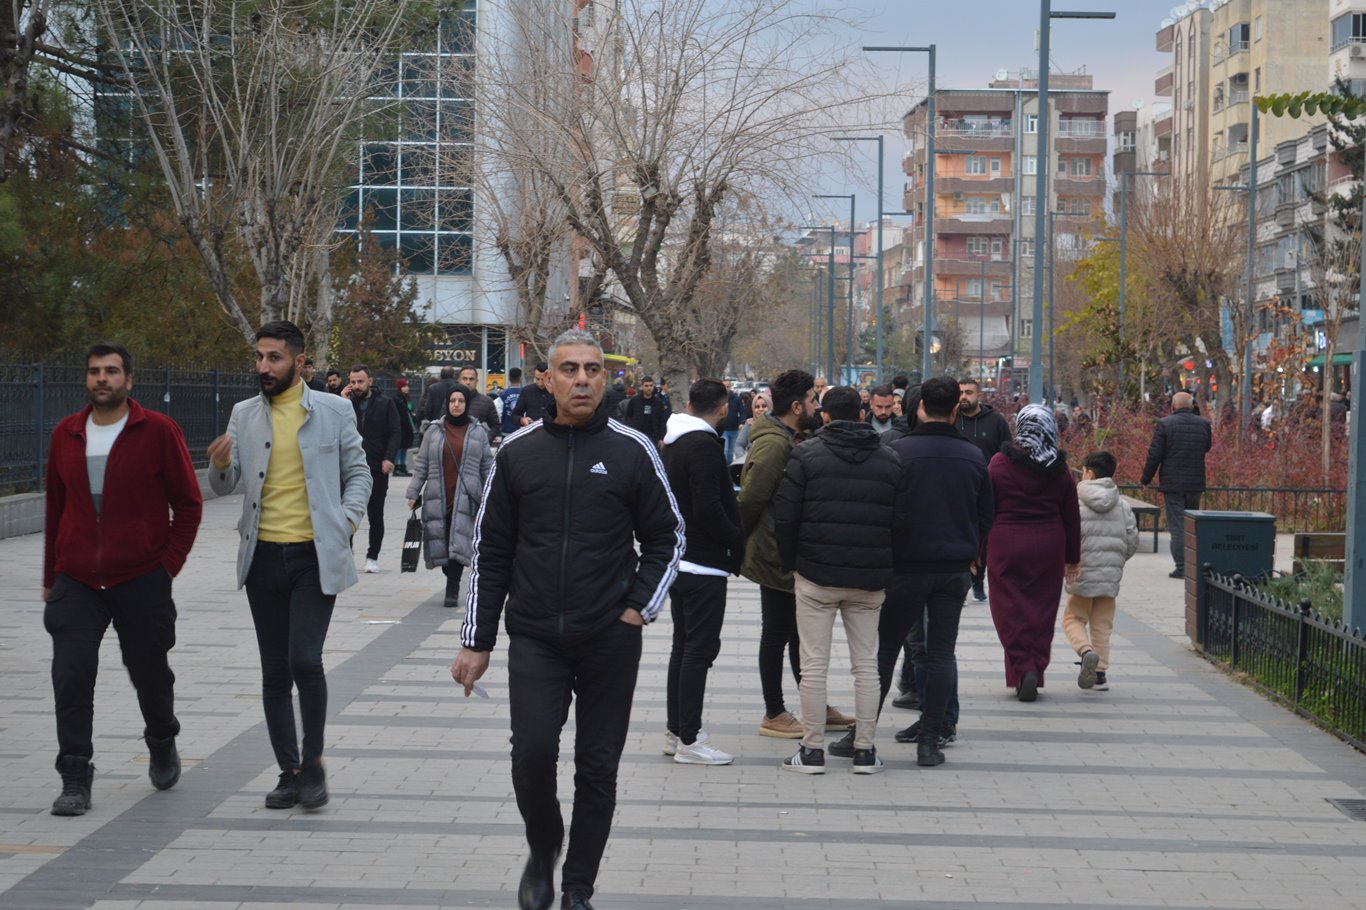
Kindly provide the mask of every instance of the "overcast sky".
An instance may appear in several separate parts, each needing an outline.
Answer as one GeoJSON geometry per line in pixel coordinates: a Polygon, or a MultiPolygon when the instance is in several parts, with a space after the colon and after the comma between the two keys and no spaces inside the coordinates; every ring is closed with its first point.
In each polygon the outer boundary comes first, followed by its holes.
{"type": "MultiPolygon", "coordinates": [[[[1039,4],[1030,0],[888,0],[882,4],[854,0],[855,7],[863,9],[862,29],[851,29],[851,41],[890,45],[937,45],[939,88],[985,88],[996,71],[1038,67],[1034,36],[1039,24],[1039,4]]],[[[1155,51],[1155,34],[1178,0],[1053,0],[1053,10],[1115,11],[1115,20],[1055,20],[1052,35],[1052,73],[1084,71],[1093,75],[1095,88],[1110,91],[1110,112],[1131,108],[1136,100],[1154,103],[1153,84],[1157,70],[1168,63],[1169,55],[1155,51]]],[[[888,81],[924,81],[926,62],[925,54],[882,54],[894,78],[888,81]]],[[[900,138],[889,135],[886,207],[895,208],[901,180],[894,164],[900,159],[900,138]]],[[[859,219],[875,218],[875,206],[864,207],[860,198],[859,219]]]]}

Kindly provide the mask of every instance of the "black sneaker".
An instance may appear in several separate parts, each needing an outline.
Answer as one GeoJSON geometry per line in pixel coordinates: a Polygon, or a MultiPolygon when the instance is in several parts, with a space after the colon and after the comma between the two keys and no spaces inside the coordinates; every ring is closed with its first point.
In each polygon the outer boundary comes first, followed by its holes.
{"type": "Polygon", "coordinates": [[[956,742],[956,725],[946,725],[941,728],[941,733],[938,739],[938,746],[942,748],[956,742]]]}
{"type": "Polygon", "coordinates": [[[1108,681],[1106,672],[1102,671],[1098,671],[1096,675],[1096,681],[1092,691],[1109,691],[1108,681]]]}
{"type": "Polygon", "coordinates": [[[825,774],[824,750],[820,749],[809,749],[801,745],[798,752],[783,762],[782,769],[797,773],[808,774],[825,774]]]}
{"type": "Polygon", "coordinates": [[[923,767],[933,767],[943,764],[945,760],[943,753],[936,744],[923,740],[917,742],[917,765],[923,767]]]}
{"type": "Polygon", "coordinates": [[[1039,684],[1037,674],[1031,671],[1024,675],[1017,689],[1017,697],[1020,702],[1033,702],[1037,700],[1039,684]]]}
{"type": "Polygon", "coordinates": [[[178,782],[181,774],[181,764],[174,738],[157,739],[145,737],[149,750],[149,777],[156,790],[168,790],[178,782]]]}
{"type": "Polygon", "coordinates": [[[1177,567],[1171,572],[1170,572],[1168,577],[1173,578],[1184,578],[1185,574],[1184,567],[1177,567]]]}
{"type": "Polygon", "coordinates": [[[561,910],[595,910],[587,897],[577,892],[567,892],[562,896],[561,910]]]}
{"type": "Polygon", "coordinates": [[[884,770],[884,766],[877,754],[875,748],[854,750],[852,773],[857,774],[874,774],[884,770]]]}
{"type": "Polygon", "coordinates": [[[269,809],[288,809],[294,807],[298,801],[297,771],[291,769],[281,772],[276,787],[268,793],[265,799],[265,807],[269,809]]]}
{"type": "MultiPolygon", "coordinates": [[[[918,742],[920,727],[920,720],[897,732],[894,737],[896,742],[908,744],[918,742]]],[[[944,725],[936,741],[937,748],[942,748],[956,741],[956,725],[944,725]]]]}
{"type": "Polygon", "coordinates": [[[318,763],[302,768],[299,775],[298,784],[299,803],[305,810],[314,810],[325,806],[329,800],[325,771],[322,764],[318,763]]]}
{"type": "Polygon", "coordinates": [[[978,582],[973,585],[972,589],[974,600],[979,603],[987,601],[987,595],[985,591],[984,586],[981,582],[978,582]]]}
{"type": "Polygon", "coordinates": [[[916,721],[907,727],[896,732],[894,736],[895,741],[899,743],[912,743],[917,741],[920,727],[920,721],[916,721]]]}
{"type": "Polygon", "coordinates": [[[845,736],[838,740],[829,744],[827,750],[828,754],[834,757],[847,758],[854,758],[856,754],[854,746],[854,730],[850,730],[845,736]]]}

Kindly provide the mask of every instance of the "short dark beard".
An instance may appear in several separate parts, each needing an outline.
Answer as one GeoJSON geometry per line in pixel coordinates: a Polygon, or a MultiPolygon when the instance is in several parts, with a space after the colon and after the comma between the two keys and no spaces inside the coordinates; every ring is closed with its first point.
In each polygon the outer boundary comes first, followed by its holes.
{"type": "Polygon", "coordinates": [[[96,401],[93,392],[88,391],[88,396],[92,409],[103,414],[115,412],[121,409],[127,402],[129,395],[126,390],[122,390],[110,389],[114,396],[108,404],[102,404],[96,401]]]}
{"type": "Polygon", "coordinates": [[[294,385],[297,374],[296,368],[292,364],[286,376],[277,381],[271,374],[258,374],[258,380],[260,381],[262,393],[269,397],[274,397],[290,389],[294,385]],[[273,386],[268,387],[267,383],[274,383],[273,386]]]}
{"type": "Polygon", "coordinates": [[[975,416],[981,409],[981,405],[980,401],[976,403],[970,411],[961,404],[959,406],[959,411],[960,415],[970,417],[975,416]]]}

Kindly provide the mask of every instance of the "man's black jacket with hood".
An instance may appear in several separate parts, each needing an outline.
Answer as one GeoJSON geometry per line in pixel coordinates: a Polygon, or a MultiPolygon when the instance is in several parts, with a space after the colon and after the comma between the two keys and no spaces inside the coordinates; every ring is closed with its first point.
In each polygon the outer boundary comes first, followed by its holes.
{"type": "Polygon", "coordinates": [[[900,458],[869,424],[837,419],[794,448],[774,500],[775,529],[782,568],[796,571],[817,586],[882,590],[893,580],[893,531],[903,521],[906,508],[904,475],[900,458]]]}

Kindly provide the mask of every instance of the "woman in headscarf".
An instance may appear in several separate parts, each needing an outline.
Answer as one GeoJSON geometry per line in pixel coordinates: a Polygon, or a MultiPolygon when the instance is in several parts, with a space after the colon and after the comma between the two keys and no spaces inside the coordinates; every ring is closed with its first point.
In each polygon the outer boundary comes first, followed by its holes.
{"type": "Polygon", "coordinates": [[[750,428],[755,420],[761,420],[771,409],[771,394],[766,390],[759,390],[750,397],[750,415],[743,423],[740,429],[733,449],[732,464],[737,465],[743,464],[747,456],[750,428]]]}
{"type": "Polygon", "coordinates": [[[484,484],[492,468],[494,456],[487,432],[480,422],[471,420],[468,412],[470,392],[458,383],[449,393],[446,416],[428,426],[413,462],[413,476],[407,488],[406,496],[409,509],[417,509],[420,500],[424,531],[425,564],[429,569],[440,566],[446,577],[444,608],[458,607],[458,594],[464,567],[472,561],[474,525],[481,501],[484,484]]]}
{"type": "Polygon", "coordinates": [[[1019,701],[1034,701],[1044,682],[1064,579],[1076,577],[1080,556],[1080,518],[1075,483],[1067,467],[1066,454],[1057,448],[1058,430],[1052,412],[1039,404],[1028,404],[1015,417],[1015,438],[989,461],[988,470],[995,496],[995,521],[988,537],[988,574],[991,592],[990,608],[1005,654],[1006,685],[1014,687],[1019,701]]]}

